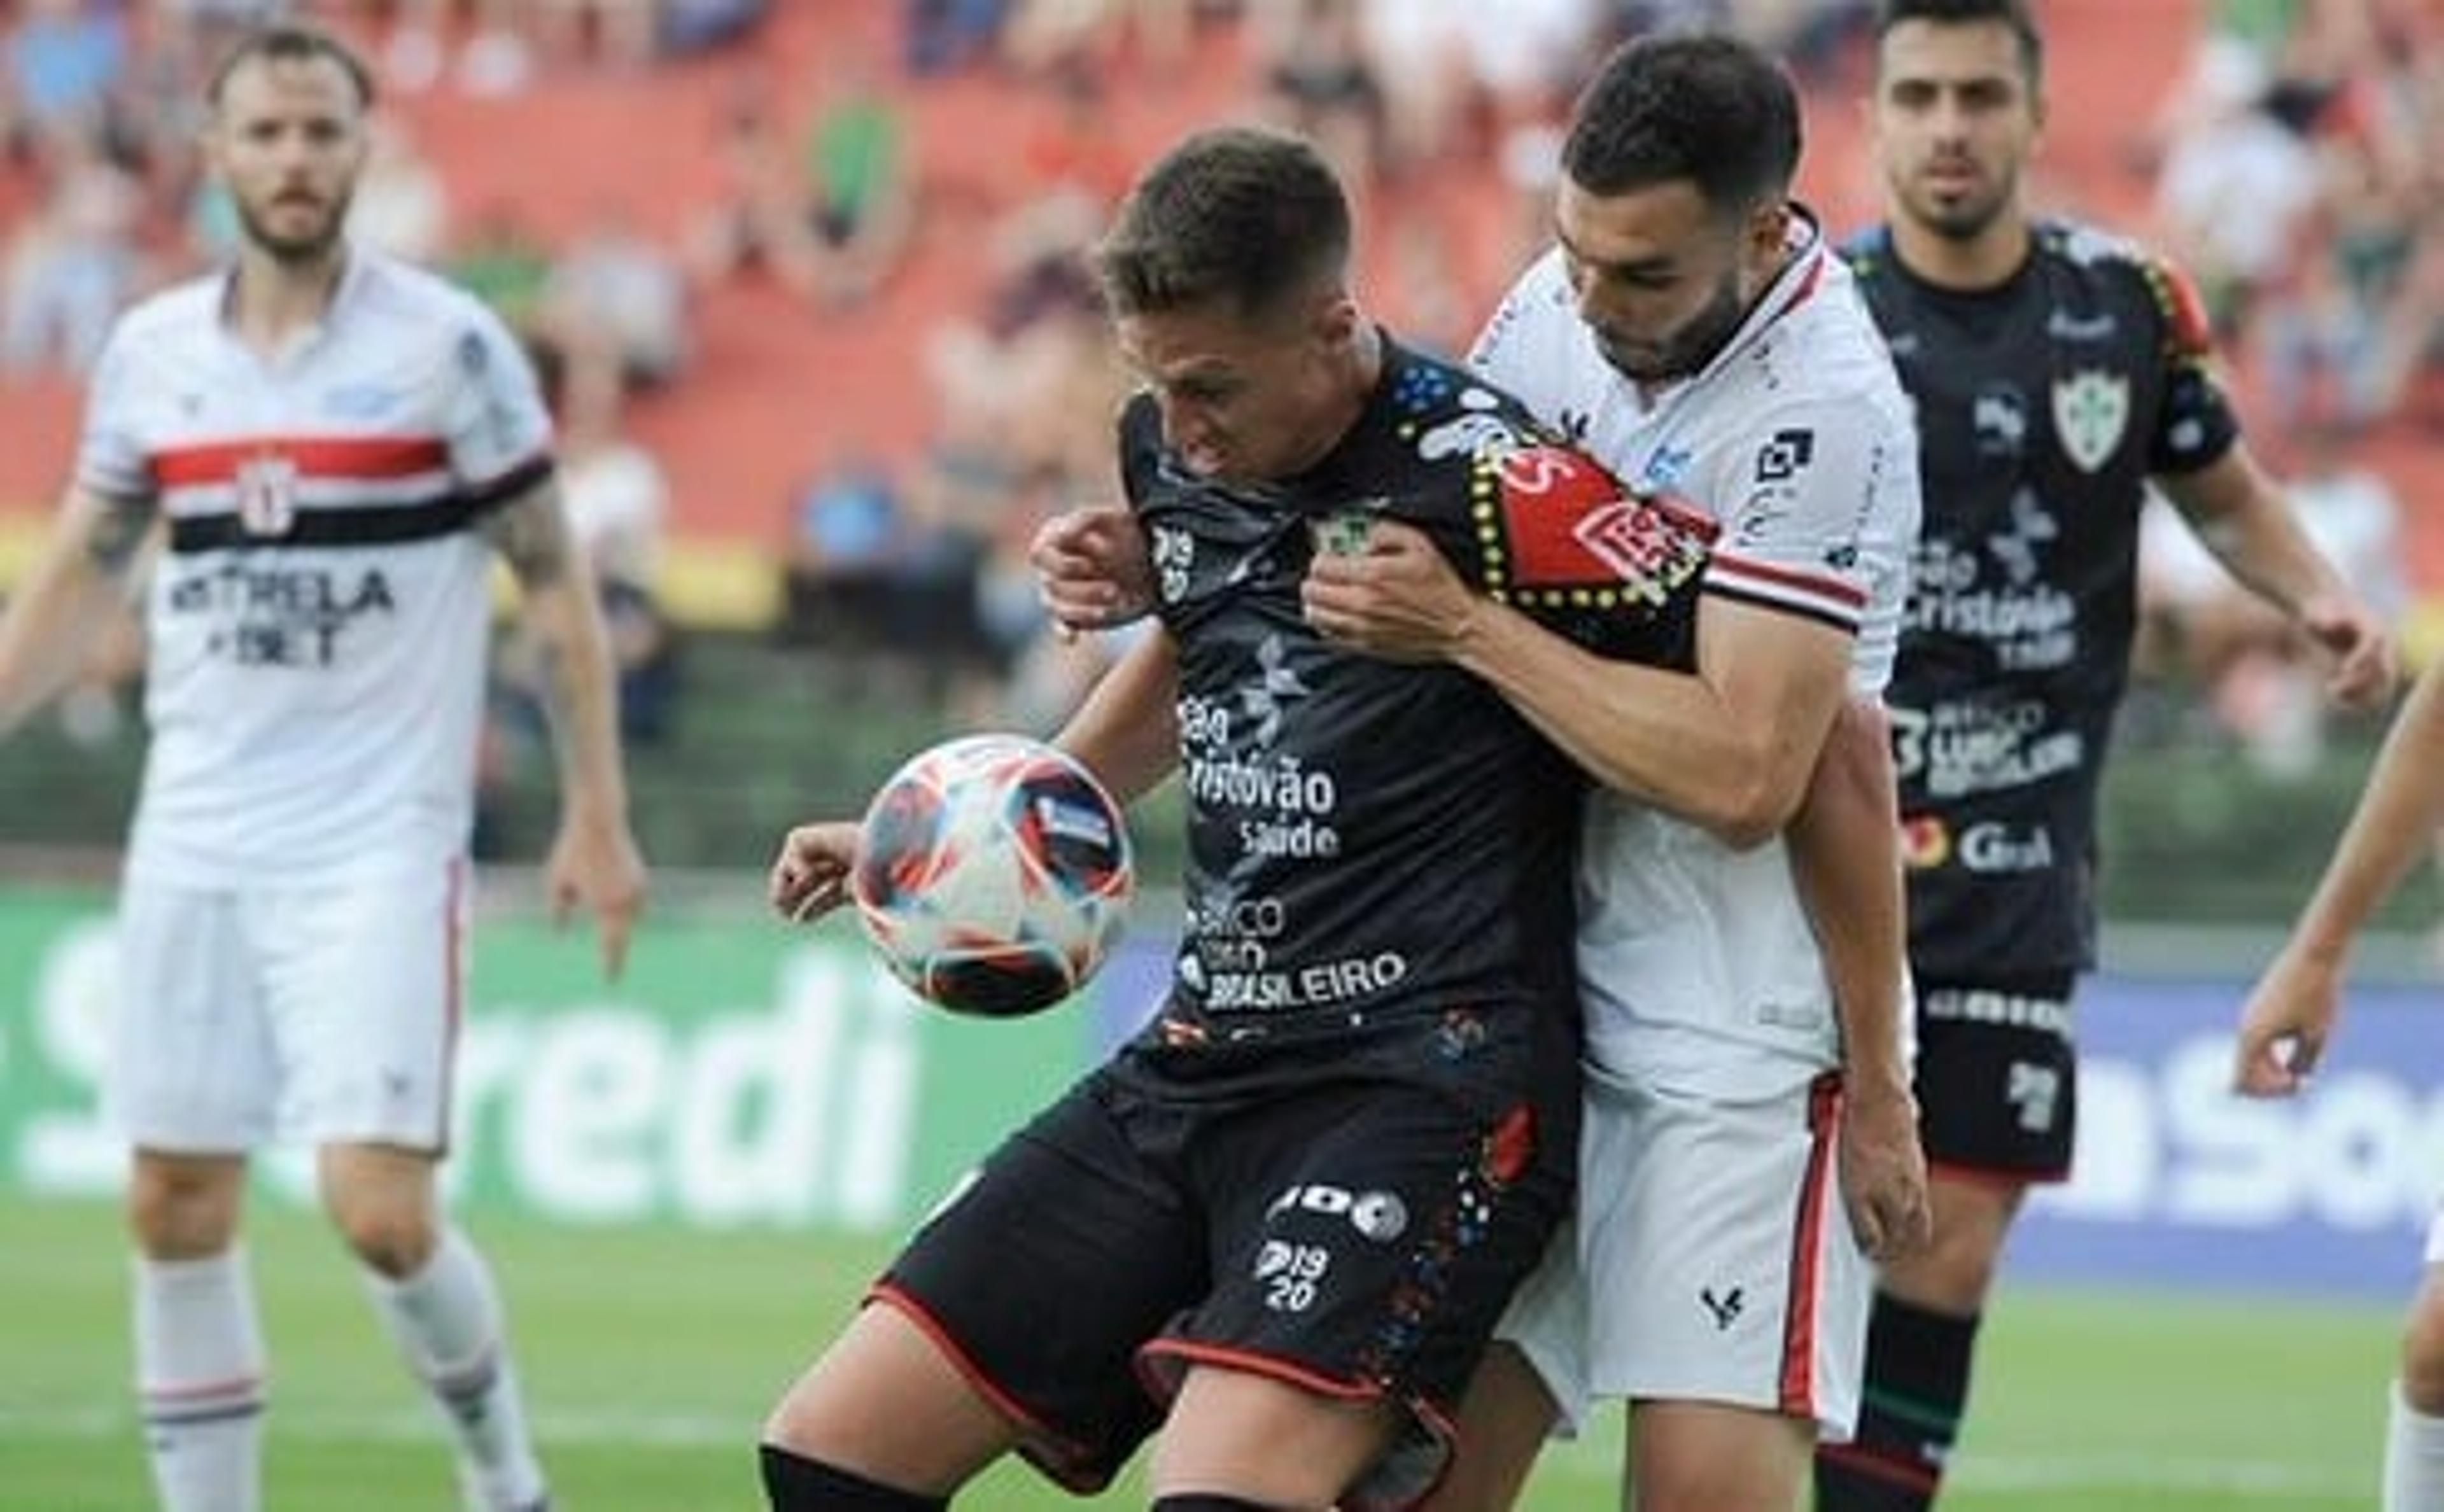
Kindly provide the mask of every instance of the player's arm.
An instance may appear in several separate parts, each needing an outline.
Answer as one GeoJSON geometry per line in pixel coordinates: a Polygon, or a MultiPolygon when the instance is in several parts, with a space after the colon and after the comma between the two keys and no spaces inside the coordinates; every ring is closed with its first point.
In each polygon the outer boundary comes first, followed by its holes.
{"type": "Polygon", "coordinates": [[[2444,661],[2428,665],[2396,718],[2364,789],[2310,900],[2243,1010],[2234,1076],[2239,1090],[2257,1097],[2295,1093],[2318,1061],[2338,1015],[2340,991],[2352,949],[2369,916],[2431,849],[2444,820],[2444,661]]]}
{"type": "Polygon", "coordinates": [[[0,619],[0,739],[72,681],[94,639],[124,603],[126,579],[152,531],[158,508],[154,499],[111,497],[81,486],[71,488],[62,507],[60,521],[11,596],[0,619]]]}
{"type": "Polygon", "coordinates": [[[1837,715],[1799,810],[1786,835],[1792,874],[1821,950],[1842,1032],[1842,1188],[1861,1246],[1879,1260],[1912,1251],[1926,1242],[1930,1229],[1925,1166],[1901,1026],[1906,1006],[1904,910],[1897,822],[1897,791],[1887,725],[1880,704],[1854,698],[1837,715]]]}
{"type": "Polygon", "coordinates": [[[2236,442],[2215,460],[2193,472],[2158,474],[2157,482],[2221,563],[2237,581],[2293,620],[2335,660],[2327,690],[2339,702],[2370,708],[2390,694],[2398,675],[2395,649],[2385,627],[2314,545],[2301,526],[2286,495],[2255,462],[2244,444],[2236,442]]]}
{"type": "Polygon", "coordinates": [[[1305,584],[1305,605],[1311,622],[1328,636],[1398,660],[1451,662],[1486,681],[1580,766],[1606,785],[1706,828],[1731,845],[1754,846],[1781,832],[1796,813],[1846,687],[1850,635],[1811,618],[1709,595],[1700,613],[1694,675],[1603,657],[1540,625],[1520,610],[1471,593],[1422,532],[1386,522],[1375,526],[1363,553],[1319,555],[1305,584]]]}
{"type": "Polygon", "coordinates": [[[510,567],[521,590],[523,618],[544,649],[544,694],[561,780],[562,819],[547,862],[547,885],[557,916],[583,903],[597,916],[606,973],[617,976],[645,890],[644,867],[629,827],[627,792],[618,732],[616,675],[593,577],[570,527],[557,482],[547,478],[522,491],[487,519],[485,533],[510,567]]]}
{"type": "Polygon", "coordinates": [[[1098,682],[1051,743],[1084,764],[1123,804],[1132,802],[1160,784],[1178,765],[1180,750],[1177,712],[1177,663],[1176,643],[1166,629],[1157,627],[1143,636],[1098,682]]]}

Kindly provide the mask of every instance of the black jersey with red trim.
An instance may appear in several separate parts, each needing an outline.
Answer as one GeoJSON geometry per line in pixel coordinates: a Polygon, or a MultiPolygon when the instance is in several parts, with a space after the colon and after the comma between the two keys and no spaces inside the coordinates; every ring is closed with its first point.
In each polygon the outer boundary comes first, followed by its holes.
{"type": "Polygon", "coordinates": [[[1364,1042],[1457,1010],[1576,1017],[1572,866],[1583,777],[1481,680],[1449,666],[1402,666],[1326,644],[1304,619],[1299,588],[1314,553],[1349,521],[1386,517],[1422,528],[1474,589],[1516,605],[1602,655],[1692,666],[1697,584],[1708,558],[1713,524],[1668,503],[1631,498],[1596,464],[1561,444],[1513,401],[1464,370],[1385,341],[1382,378],[1358,421],[1316,468],[1275,486],[1228,485],[1191,474],[1164,445],[1154,401],[1140,395],[1120,422],[1123,484],[1150,541],[1161,623],[1175,641],[1189,841],[1185,928],[1171,994],[1139,1048],[1183,1073],[1202,1061],[1215,1077],[1279,1075],[1278,1045],[1306,1066],[1319,1042],[1364,1042]]]}
{"type": "Polygon", "coordinates": [[[1941,289],[1914,277],[1894,253],[1888,228],[1869,231],[1845,250],[1916,410],[1924,510],[1913,583],[1890,691],[1909,876],[1911,960],[1920,978],[1942,981],[2082,968],[2093,961],[2096,797],[2115,711],[2124,692],[2136,621],[2138,529],[2150,476],[2192,473],[2224,457],[2239,436],[2233,411],[2211,368],[2210,336],[2196,295],[2179,271],[2124,241],[2069,221],[2036,224],[2028,258],[2006,284],[1975,292],[1941,289]]]}

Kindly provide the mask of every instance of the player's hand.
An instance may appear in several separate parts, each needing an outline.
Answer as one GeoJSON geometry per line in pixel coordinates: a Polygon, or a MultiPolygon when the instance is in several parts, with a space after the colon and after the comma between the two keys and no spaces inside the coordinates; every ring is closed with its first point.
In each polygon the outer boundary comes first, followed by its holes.
{"type": "Polygon", "coordinates": [[[2263,975],[2243,1009],[2235,1051],[2234,1088],[2244,1096],[2262,1097],[2287,1097],[2300,1093],[2320,1060],[2339,1015],[2340,961],[2316,958],[2293,947],[2286,949],[2263,975]]]}
{"type": "Polygon", "coordinates": [[[1065,510],[1041,524],[1029,544],[1028,560],[1036,574],[1039,597],[1059,634],[1067,638],[1082,631],[1118,627],[1143,617],[1155,608],[1154,573],[1144,532],[1131,512],[1122,506],[1089,506],[1065,510]]]}
{"type": "Polygon", "coordinates": [[[1859,1243],[1865,1255],[1880,1263],[1913,1254],[1931,1242],[1932,1220],[1926,1163],[1920,1140],[1916,1102],[1906,1080],[1897,1075],[1880,1079],[1852,1079],[1845,1082],[1839,1144],[1842,1196],[1859,1243]]]}
{"type": "Polygon", "coordinates": [[[648,873],[625,820],[565,814],[547,857],[546,881],[555,927],[563,926],[574,911],[582,906],[595,916],[604,979],[616,982],[621,975],[634,925],[645,904],[648,873]]]}
{"type": "Polygon", "coordinates": [[[2363,601],[2345,596],[2315,597],[2301,606],[2300,626],[2334,662],[2326,680],[2327,696],[2344,707],[2364,710],[2379,707],[2392,694],[2398,677],[2398,651],[2391,636],[2363,601]]]}
{"type": "Polygon", "coordinates": [[[848,875],[854,862],[859,828],[854,822],[827,821],[794,827],[785,837],[768,876],[768,896],[777,913],[793,922],[812,922],[836,907],[845,898],[848,875]]]}
{"type": "Polygon", "coordinates": [[[1411,526],[1379,518],[1373,522],[1359,551],[1317,550],[1302,588],[1304,610],[1309,624],[1329,640],[1387,659],[1412,663],[1450,660],[1463,642],[1479,602],[1427,536],[1411,526]]]}

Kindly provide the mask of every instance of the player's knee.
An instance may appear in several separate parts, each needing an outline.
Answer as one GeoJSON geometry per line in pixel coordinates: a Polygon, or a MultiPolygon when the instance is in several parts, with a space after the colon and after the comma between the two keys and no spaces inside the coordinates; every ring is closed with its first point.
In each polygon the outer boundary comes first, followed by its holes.
{"type": "Polygon", "coordinates": [[[224,1252],[233,1242],[242,1192],[242,1166],[228,1170],[199,1162],[139,1160],[126,1193],[127,1219],[139,1249],[150,1259],[170,1261],[202,1259],[224,1252]]]}
{"type": "Polygon", "coordinates": [[[339,1199],[332,1202],[330,1217],[346,1245],[365,1267],[392,1281],[404,1280],[422,1269],[435,1249],[438,1238],[430,1215],[417,1205],[339,1199]]]}
{"type": "Polygon", "coordinates": [[[768,1442],[760,1447],[762,1480],[771,1512],[940,1512],[949,1505],[946,1498],[890,1487],[848,1469],[800,1455],[768,1442]]]}
{"type": "Polygon", "coordinates": [[[2434,1295],[2431,1287],[2414,1310],[2402,1340],[2400,1366],[2401,1390],[2408,1404],[2423,1414],[2444,1416],[2444,1298],[2434,1295]]]}

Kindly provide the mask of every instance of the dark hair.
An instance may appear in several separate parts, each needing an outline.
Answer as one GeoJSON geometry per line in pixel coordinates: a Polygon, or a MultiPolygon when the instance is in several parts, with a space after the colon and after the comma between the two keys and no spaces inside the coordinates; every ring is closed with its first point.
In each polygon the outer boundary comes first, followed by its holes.
{"type": "Polygon", "coordinates": [[[371,71],[356,53],[330,34],[310,27],[285,23],[251,31],[231,46],[215,66],[205,88],[206,104],[217,110],[231,77],[243,65],[254,62],[273,63],[327,60],[338,65],[350,82],[361,107],[369,108],[376,102],[376,88],[371,71]]]}
{"type": "Polygon", "coordinates": [[[1268,316],[1299,292],[1345,276],[1352,243],[1351,212],[1338,178],[1310,143],[1286,133],[1249,127],[1227,127],[1196,132],[1169,152],[1135,184],[1093,256],[1093,268],[1110,309],[1120,315],[1168,312],[1223,301],[1239,318],[1268,316]]]}
{"type": "Polygon", "coordinates": [[[1735,213],[1784,196],[1796,172],[1802,145],[1799,103],[1787,73],[1766,54],[1728,36],[1677,34],[1642,37],[1614,49],[1576,101],[1562,163],[1572,183],[1592,194],[1608,196],[1682,179],[1694,181],[1709,207],[1735,213]]]}
{"type": "Polygon", "coordinates": [[[1938,27],[1998,23],[2010,28],[2018,44],[2025,77],[2031,86],[2043,81],[2045,63],[2045,42],[2027,0],[1882,0],[1875,32],[1879,41],[1903,23],[1921,22],[1938,27]]]}

